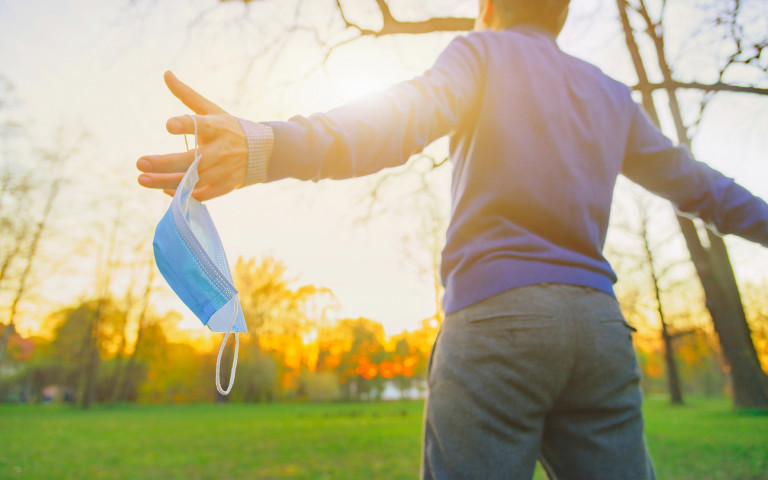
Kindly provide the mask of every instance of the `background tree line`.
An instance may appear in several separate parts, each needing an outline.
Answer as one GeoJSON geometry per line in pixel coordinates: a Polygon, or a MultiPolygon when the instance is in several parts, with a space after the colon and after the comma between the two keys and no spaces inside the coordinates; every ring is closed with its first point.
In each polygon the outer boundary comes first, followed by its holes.
{"type": "MultiPolygon", "coordinates": [[[[424,318],[417,329],[387,337],[381,324],[368,318],[332,318],[336,304],[331,291],[313,286],[292,287],[283,264],[270,256],[258,261],[239,259],[233,269],[250,334],[242,335],[235,388],[229,398],[219,397],[213,387],[218,335],[211,341],[180,340],[176,325],[181,317],[175,312],[158,313],[145,295],[138,302],[129,295],[82,299],[74,305],[51,312],[44,320],[51,335],[27,338],[11,333],[0,386],[0,401],[65,401],[87,407],[93,403],[226,401],[247,402],[359,400],[381,399],[383,395],[410,398],[422,396],[430,350],[439,327],[439,318],[424,318]]],[[[675,341],[674,357],[677,367],[677,388],[691,395],[723,396],[729,392],[728,371],[716,338],[699,311],[689,309],[684,302],[670,309],[668,317],[687,321],[688,331],[675,341]]],[[[629,320],[639,327],[636,340],[646,393],[670,392],[666,345],[649,299],[648,288],[623,294],[622,303],[629,320]]],[[[750,300],[756,302],[754,326],[765,325],[768,315],[760,305],[768,290],[765,286],[750,286],[750,300]]],[[[768,336],[764,328],[755,328],[758,349],[764,362],[768,362],[768,336]]],[[[152,290],[153,275],[149,274],[141,289],[147,296],[152,290]]],[[[226,353],[224,362],[231,361],[231,352],[226,353]]],[[[687,323],[671,322],[679,328],[687,323]]]]}

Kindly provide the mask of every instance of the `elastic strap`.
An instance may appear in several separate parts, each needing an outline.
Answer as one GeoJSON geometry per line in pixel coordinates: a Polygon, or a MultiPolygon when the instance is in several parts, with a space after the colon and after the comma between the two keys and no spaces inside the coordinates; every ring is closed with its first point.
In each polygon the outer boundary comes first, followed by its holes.
{"type": "Polygon", "coordinates": [[[217,359],[215,379],[217,390],[222,395],[228,395],[232,388],[234,382],[239,349],[239,332],[235,332],[235,351],[229,379],[229,384],[226,390],[222,389],[220,381],[220,364],[224,348],[229,336],[232,332],[237,316],[239,309],[239,302],[233,302],[233,312],[231,324],[221,344],[217,359]]]}
{"type": "MultiPolygon", "coordinates": [[[[193,123],[194,127],[194,137],[195,141],[194,146],[194,157],[196,161],[202,156],[199,152],[198,137],[198,128],[195,116],[188,114],[186,116],[190,117],[193,123]]],[[[184,135],[185,145],[189,152],[189,146],[187,140],[187,134],[184,135]]]]}
{"type": "MultiPolygon", "coordinates": [[[[189,117],[190,117],[192,121],[194,126],[195,150],[195,156],[197,156],[198,152],[198,135],[197,124],[195,116],[188,114],[185,115],[189,117]]],[[[187,143],[186,133],[184,136],[186,146],[188,151],[189,151],[189,147],[187,143]]]]}

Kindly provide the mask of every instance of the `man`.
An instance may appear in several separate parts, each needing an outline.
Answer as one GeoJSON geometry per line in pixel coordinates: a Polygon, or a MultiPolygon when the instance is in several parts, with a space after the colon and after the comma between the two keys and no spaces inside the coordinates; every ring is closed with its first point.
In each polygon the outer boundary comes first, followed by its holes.
{"type": "MultiPolygon", "coordinates": [[[[475,32],[455,39],[422,76],[332,111],[282,122],[253,123],[230,116],[169,74],[165,77],[170,90],[199,116],[202,159],[195,197],[204,201],[245,185],[289,177],[312,180],[366,175],[401,163],[436,138],[450,134],[450,156],[453,166],[451,218],[441,265],[446,316],[431,359],[424,433],[422,478],[461,479],[530,479],[538,457],[552,479],[647,479],[655,477],[643,438],[639,373],[631,338],[632,327],[625,322],[611,287],[617,278],[602,254],[615,180],[620,173],[673,202],[680,211],[700,216],[720,230],[768,245],[768,205],[665,138],[631,99],[628,87],[605,76],[596,67],[562,53],[555,42],[568,13],[568,0],[481,0],[475,32]]],[[[138,161],[140,185],[173,191],[193,158],[191,152],[144,157],[138,161]]],[[[173,134],[192,133],[192,122],[187,116],[170,118],[166,129],[173,134]]]]}

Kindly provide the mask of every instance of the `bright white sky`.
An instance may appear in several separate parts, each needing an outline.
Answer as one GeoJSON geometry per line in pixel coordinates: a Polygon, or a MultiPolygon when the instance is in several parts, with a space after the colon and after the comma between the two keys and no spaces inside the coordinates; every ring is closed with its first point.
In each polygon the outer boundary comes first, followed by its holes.
{"type": "MultiPolygon", "coordinates": [[[[120,235],[130,247],[143,243],[149,250],[153,228],[168,206],[169,198],[137,187],[135,161],[142,154],[181,151],[184,141],[164,133],[165,119],[187,111],[166,90],[161,77],[167,68],[234,114],[257,120],[280,119],[330,108],[354,97],[419,73],[429,66],[451,35],[357,41],[337,51],[326,66],[304,81],[286,89],[284,83],[314,66],[323,56],[308,33],[289,46],[277,61],[260,60],[241,86],[246,63],[293,14],[283,0],[253,4],[251,15],[238,1],[220,5],[192,27],[199,13],[216,4],[214,0],[166,0],[158,2],[97,2],[85,0],[0,0],[0,74],[11,80],[21,105],[13,114],[29,128],[34,146],[50,147],[54,132],[63,124],[70,133],[82,126],[89,134],[81,152],[68,166],[72,180],[57,213],[56,235],[46,243],[46,258],[40,265],[38,294],[48,302],[28,302],[19,325],[22,332],[36,328],[38,318],[58,302],[70,302],[91,292],[97,259],[120,201],[125,221],[120,235]]],[[[382,206],[390,210],[363,224],[355,221],[365,213],[364,202],[372,179],[311,184],[289,180],[242,190],[208,204],[230,259],[271,254],[286,264],[298,283],[330,287],[341,302],[340,316],[365,316],[383,323],[388,334],[412,328],[434,311],[430,277],[421,273],[419,263],[407,257],[403,238],[417,229],[422,217],[409,206],[409,184],[391,188],[382,206]]],[[[714,101],[695,146],[698,157],[724,170],[763,198],[768,198],[767,174],[768,116],[765,100],[747,96],[724,96],[714,101]]],[[[611,0],[573,0],[573,14],[559,42],[564,49],[595,62],[607,72],[629,83],[633,82],[611,0]]],[[[737,240],[732,253],[739,274],[759,278],[768,260],[765,251],[737,240]]],[[[186,326],[199,327],[199,323],[166,287],[160,305],[182,312],[186,326]]],[[[473,15],[475,0],[455,1],[444,14],[473,15]]],[[[447,199],[447,169],[434,176],[436,190],[447,199]]],[[[694,78],[696,66],[708,60],[684,56],[694,78]]],[[[312,2],[318,16],[334,2],[312,2]]]]}

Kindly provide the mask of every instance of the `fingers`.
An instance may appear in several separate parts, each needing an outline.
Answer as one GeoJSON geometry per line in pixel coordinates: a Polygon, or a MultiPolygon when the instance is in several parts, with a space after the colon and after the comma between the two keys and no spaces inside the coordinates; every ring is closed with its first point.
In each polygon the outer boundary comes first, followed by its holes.
{"type": "Polygon", "coordinates": [[[138,183],[142,186],[148,188],[168,190],[175,190],[181,181],[185,173],[152,174],[145,173],[140,175],[138,178],[138,183]]]}
{"type": "Polygon", "coordinates": [[[166,123],[166,128],[169,133],[178,135],[182,134],[187,135],[195,135],[195,122],[197,122],[197,130],[198,134],[202,133],[201,123],[205,123],[200,116],[193,121],[192,117],[188,115],[182,115],[184,116],[171,117],[166,123]]]}
{"type": "MultiPolygon", "coordinates": [[[[239,123],[235,118],[179,80],[169,71],[164,74],[165,82],[172,93],[197,114],[193,117],[189,115],[171,117],[166,124],[166,128],[170,134],[197,134],[198,152],[203,155],[198,168],[199,179],[192,195],[201,201],[221,196],[233,190],[243,183],[248,152],[246,141],[239,123]]],[[[141,157],[136,164],[138,169],[143,172],[138,178],[138,183],[147,188],[160,189],[169,195],[173,195],[187,170],[194,160],[195,151],[161,155],[152,155],[141,157]]]]}
{"type": "Polygon", "coordinates": [[[169,133],[178,135],[182,134],[187,135],[193,135],[197,132],[199,140],[207,139],[213,137],[222,126],[222,115],[184,115],[170,118],[166,124],[166,128],[169,133]]]}
{"type": "Polygon", "coordinates": [[[185,152],[160,155],[151,155],[142,157],[138,160],[136,165],[139,170],[146,173],[182,173],[186,171],[194,160],[194,151],[185,152]]]}
{"type": "MultiPolygon", "coordinates": [[[[183,177],[183,173],[179,174],[144,174],[140,175],[138,181],[140,185],[147,188],[160,189],[167,195],[173,197],[183,177]]],[[[206,201],[226,194],[235,189],[234,185],[223,183],[213,183],[193,189],[192,196],[201,202],[206,201]]]]}
{"type": "Polygon", "coordinates": [[[166,71],[164,75],[164,79],[167,86],[174,96],[176,96],[179,100],[196,113],[201,115],[208,114],[215,114],[226,113],[222,108],[204,97],[187,85],[179,80],[172,72],[166,71]]]}
{"type": "MultiPolygon", "coordinates": [[[[155,189],[163,189],[165,193],[172,196],[190,165],[194,160],[194,152],[187,152],[162,155],[147,156],[140,158],[137,162],[137,168],[143,172],[138,178],[138,183],[143,187],[155,189]]],[[[234,176],[227,168],[215,163],[206,167],[199,167],[198,172],[199,177],[196,190],[193,194],[197,199],[198,193],[206,199],[215,198],[236,188],[234,176]]]]}

